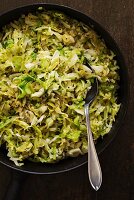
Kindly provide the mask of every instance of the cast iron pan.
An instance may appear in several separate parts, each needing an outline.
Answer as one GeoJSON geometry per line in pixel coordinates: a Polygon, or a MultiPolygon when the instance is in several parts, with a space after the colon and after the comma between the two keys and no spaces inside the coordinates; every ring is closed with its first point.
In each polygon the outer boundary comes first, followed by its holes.
{"type": "MultiPolygon", "coordinates": [[[[118,93],[119,97],[119,102],[121,103],[121,107],[116,119],[116,120],[109,134],[102,139],[99,140],[96,146],[98,154],[102,152],[110,143],[116,134],[124,119],[126,112],[128,104],[128,96],[129,91],[128,84],[128,74],[126,66],[122,55],[117,45],[113,39],[105,29],[103,28],[96,22],[89,17],[82,13],[78,11],[68,7],[59,5],[42,3],[41,4],[37,3],[38,4],[29,5],[11,10],[5,13],[0,15],[0,28],[15,19],[18,19],[21,15],[22,14],[27,14],[30,12],[35,12],[40,6],[48,10],[58,10],[63,12],[71,17],[83,22],[94,29],[104,40],[108,48],[109,48],[116,54],[116,58],[119,66],[120,66],[119,75],[120,73],[120,88],[118,93]]],[[[59,173],[71,170],[81,166],[87,162],[87,155],[76,157],[78,158],[69,158],[65,160],[60,161],[59,163],[53,164],[49,164],[33,163],[29,161],[25,161],[25,165],[21,167],[17,167],[12,161],[11,162],[7,156],[7,153],[5,149],[0,149],[0,162],[8,167],[13,169],[19,172],[24,172],[34,174],[52,174],[59,173]]],[[[18,175],[21,174],[25,174],[23,173],[15,173],[15,177],[10,184],[9,190],[4,200],[11,200],[15,199],[15,195],[19,189],[18,179],[19,180],[23,180],[22,176],[18,175]]]]}

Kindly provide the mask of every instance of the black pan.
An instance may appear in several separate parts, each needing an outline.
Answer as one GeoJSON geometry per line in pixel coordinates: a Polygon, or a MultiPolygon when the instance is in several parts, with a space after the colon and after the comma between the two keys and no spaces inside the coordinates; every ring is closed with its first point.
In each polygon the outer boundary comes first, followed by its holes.
{"type": "MultiPolygon", "coordinates": [[[[46,8],[44,9],[53,10],[58,10],[63,12],[71,17],[83,22],[94,29],[104,40],[108,48],[110,48],[116,55],[117,62],[120,67],[119,74],[120,72],[120,88],[118,93],[121,106],[115,122],[109,134],[104,137],[103,140],[99,139],[97,145],[96,143],[97,152],[98,154],[102,152],[110,143],[113,139],[118,131],[124,119],[128,105],[128,96],[129,91],[128,84],[128,74],[126,66],[122,55],[117,45],[109,33],[96,22],[89,17],[82,13],[78,11],[68,7],[59,5],[42,3],[41,4],[37,3],[38,4],[29,5],[11,10],[5,13],[0,15],[0,28],[15,19],[18,19],[21,15],[22,14],[27,14],[30,12],[35,12],[39,6],[44,7],[46,8]]],[[[29,161],[26,161],[24,166],[20,167],[15,166],[13,162],[8,159],[6,150],[2,149],[0,151],[0,162],[8,167],[18,171],[23,172],[34,174],[52,174],[59,173],[74,169],[81,166],[87,162],[87,155],[76,157],[78,158],[69,158],[65,160],[60,161],[59,163],[53,164],[49,164],[33,163],[29,161]]],[[[15,199],[10,197],[11,198],[7,197],[3,200],[11,199],[9,200],[15,199]]],[[[10,192],[11,190],[16,188],[10,188],[10,192]]],[[[10,185],[14,186],[14,183],[10,185]]]]}

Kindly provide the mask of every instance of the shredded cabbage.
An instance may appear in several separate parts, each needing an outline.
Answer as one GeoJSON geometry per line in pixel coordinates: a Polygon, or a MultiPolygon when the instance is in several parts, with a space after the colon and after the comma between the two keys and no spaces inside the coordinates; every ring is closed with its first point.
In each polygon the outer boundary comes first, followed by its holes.
{"type": "Polygon", "coordinates": [[[119,76],[118,73],[118,66],[113,52],[107,48],[103,40],[89,27],[82,23],[67,16],[62,13],[55,11],[38,11],[34,14],[22,15],[18,20],[6,25],[0,35],[0,131],[0,146],[5,145],[10,158],[16,165],[20,166],[24,164],[24,160],[28,159],[35,162],[50,163],[56,162],[68,156],[76,156],[87,153],[87,137],[84,110],[84,100],[86,96],[87,90],[91,88],[92,82],[96,76],[99,81],[99,92],[96,98],[90,108],[91,127],[95,141],[109,132],[121,105],[117,103],[117,93],[119,76]],[[86,66],[87,59],[94,72],[86,66]]]}

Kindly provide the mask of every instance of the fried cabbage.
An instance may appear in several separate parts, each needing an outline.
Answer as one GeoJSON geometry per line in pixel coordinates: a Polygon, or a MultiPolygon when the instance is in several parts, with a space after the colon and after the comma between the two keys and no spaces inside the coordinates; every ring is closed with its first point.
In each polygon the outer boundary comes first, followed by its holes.
{"type": "Polygon", "coordinates": [[[16,21],[12,22],[4,27],[0,34],[0,145],[6,147],[8,154],[7,154],[14,163],[19,166],[23,165],[26,158],[34,162],[53,163],[70,156],[76,156],[87,153],[87,136],[84,112],[84,101],[87,92],[90,88],[95,77],[99,79],[99,92],[96,98],[90,108],[91,127],[95,141],[109,132],[114,122],[120,106],[117,102],[117,93],[119,77],[118,72],[118,66],[113,52],[107,48],[104,42],[92,29],[81,22],[71,18],[62,13],[55,11],[38,11],[35,13],[30,13],[27,15],[23,15],[16,21]],[[87,59],[93,70],[89,69],[86,64],[87,59]]]}

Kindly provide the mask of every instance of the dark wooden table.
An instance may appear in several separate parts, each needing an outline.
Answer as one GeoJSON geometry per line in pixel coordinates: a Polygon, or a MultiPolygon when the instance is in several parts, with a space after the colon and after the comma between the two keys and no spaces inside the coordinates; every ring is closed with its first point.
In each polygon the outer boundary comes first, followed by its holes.
{"type": "MultiPolygon", "coordinates": [[[[99,157],[103,171],[103,183],[101,189],[96,193],[92,189],[89,184],[86,165],[76,170],[63,174],[50,176],[30,175],[24,183],[21,192],[19,200],[83,200],[134,200],[134,130],[134,66],[134,1],[132,0],[58,0],[47,0],[44,2],[50,2],[62,4],[75,8],[85,13],[97,21],[109,31],[118,44],[125,58],[127,66],[129,70],[130,86],[130,90],[131,94],[130,99],[128,112],[123,125],[119,131],[119,133],[112,143],[99,157]]],[[[11,171],[7,168],[1,165],[0,166],[0,200],[3,200],[4,193],[5,193],[11,177],[11,171]]],[[[35,2],[40,2],[37,0],[0,0],[0,13],[21,5],[29,4],[35,2]]]]}

